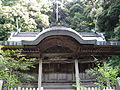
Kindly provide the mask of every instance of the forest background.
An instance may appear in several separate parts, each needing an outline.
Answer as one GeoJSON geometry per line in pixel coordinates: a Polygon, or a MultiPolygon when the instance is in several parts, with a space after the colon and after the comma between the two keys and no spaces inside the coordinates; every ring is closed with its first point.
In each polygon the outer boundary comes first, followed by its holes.
{"type": "MultiPolygon", "coordinates": [[[[61,15],[62,22],[77,31],[82,32],[100,32],[104,33],[105,36],[107,40],[120,40],[120,0],[73,0],[69,1],[65,0],[59,7],[59,15],[61,15]]],[[[51,24],[55,22],[55,6],[54,2],[47,2],[44,0],[1,0],[0,3],[0,39],[1,41],[5,40],[9,37],[10,33],[11,32],[15,32],[16,30],[16,20],[18,20],[19,26],[19,30],[20,28],[21,32],[39,32],[43,30],[43,29],[51,26],[51,24]]]]}
{"type": "MultiPolygon", "coordinates": [[[[105,34],[106,40],[115,40],[119,41],[120,39],[120,0],[75,0],[69,1],[65,0],[63,3],[59,3],[59,13],[62,24],[63,24],[79,32],[101,32],[105,34]]],[[[18,29],[22,32],[40,32],[46,28],[47,28],[55,24],[55,2],[47,2],[44,0],[0,0],[0,41],[8,40],[6,39],[10,36],[10,32],[16,32],[18,27],[18,29]],[[17,26],[16,22],[18,21],[18,26],[17,26]]],[[[108,59],[108,65],[112,66],[114,69],[117,65],[117,68],[120,68],[120,58],[118,57],[112,57],[108,59]]]]}
{"type": "MultiPolygon", "coordinates": [[[[120,39],[120,0],[62,0],[60,1],[64,1],[63,3],[59,3],[59,17],[62,23],[63,24],[79,32],[99,32],[104,33],[104,35],[106,38],[106,40],[115,40],[119,41],[120,39]]],[[[17,31],[17,27],[22,32],[40,32],[46,28],[47,28],[55,24],[56,22],[55,18],[56,6],[54,1],[53,3],[53,0],[9,0],[0,0],[0,41],[2,41],[7,40],[7,39],[10,35],[11,32],[15,32],[17,31]],[[16,23],[16,22],[18,21],[18,27],[16,23]]],[[[110,59],[109,57],[108,62],[110,66],[116,67],[114,66],[120,67],[120,61],[119,57],[113,57],[110,59]]]]}

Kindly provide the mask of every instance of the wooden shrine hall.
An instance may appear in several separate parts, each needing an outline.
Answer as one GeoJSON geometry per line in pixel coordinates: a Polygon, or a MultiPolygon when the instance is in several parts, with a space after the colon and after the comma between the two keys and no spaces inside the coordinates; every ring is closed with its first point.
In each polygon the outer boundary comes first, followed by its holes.
{"type": "MultiPolygon", "coordinates": [[[[101,63],[105,61],[104,59],[107,57],[117,55],[115,56],[120,56],[120,43],[115,41],[106,41],[104,36],[102,33],[86,32],[77,32],[74,30],[70,28],[62,26],[53,26],[40,32],[13,32],[9,38],[8,41],[1,42],[1,45],[4,45],[6,49],[23,49],[26,54],[31,57],[35,57],[39,59],[39,60],[40,61],[35,64],[36,68],[30,69],[29,73],[34,75],[36,79],[36,80],[33,81],[33,87],[34,85],[35,87],[34,83],[38,83],[38,86],[35,86],[41,88],[42,87],[46,89],[47,88],[55,88],[49,90],[56,90],[57,86],[61,87],[62,88],[66,87],[69,90],[75,90],[73,86],[72,88],[72,84],[76,83],[78,86],[79,84],[78,80],[84,83],[86,82],[86,85],[91,82],[95,78],[92,76],[88,76],[90,75],[85,74],[85,70],[88,69],[95,67],[94,57],[96,57],[101,63]]],[[[76,89],[77,90],[79,90],[79,88],[76,89]]]]}

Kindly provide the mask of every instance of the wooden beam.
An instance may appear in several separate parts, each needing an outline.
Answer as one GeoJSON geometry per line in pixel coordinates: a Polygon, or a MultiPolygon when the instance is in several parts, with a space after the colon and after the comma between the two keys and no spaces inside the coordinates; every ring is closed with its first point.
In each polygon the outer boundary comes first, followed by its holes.
{"type": "MultiPolygon", "coordinates": [[[[49,60],[43,60],[42,64],[43,63],[74,63],[76,61],[72,60],[51,60],[47,59],[49,60]]],[[[82,61],[78,60],[78,62],[82,64],[87,63],[95,63],[94,59],[93,61],[88,60],[90,61],[82,61]]],[[[103,62],[103,60],[99,60],[99,62],[103,62]]],[[[36,61],[36,63],[37,63],[37,62],[36,61]]]]}
{"type": "Polygon", "coordinates": [[[74,56],[76,54],[72,53],[45,53],[41,55],[43,56],[41,57],[53,57],[62,56],[66,56],[66,57],[70,56],[74,56]]]}

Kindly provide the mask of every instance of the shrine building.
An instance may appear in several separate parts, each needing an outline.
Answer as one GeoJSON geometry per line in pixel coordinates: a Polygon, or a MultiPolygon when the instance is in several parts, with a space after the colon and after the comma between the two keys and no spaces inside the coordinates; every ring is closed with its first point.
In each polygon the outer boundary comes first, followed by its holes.
{"type": "MultiPolygon", "coordinates": [[[[40,32],[12,32],[10,36],[7,41],[4,41],[0,43],[0,44],[4,46],[5,49],[14,49],[12,50],[19,49],[23,49],[25,53],[28,57],[34,57],[38,59],[38,62],[34,64],[36,68],[30,68],[32,69],[27,72],[34,75],[36,79],[32,82],[33,87],[37,87],[41,88],[42,87],[46,89],[48,88],[52,88],[48,90],[57,90],[57,88],[66,88],[69,90],[75,90],[75,87],[72,87],[72,84],[75,84],[79,85],[79,81],[85,86],[90,85],[88,86],[93,86],[92,82],[94,81],[94,77],[86,74],[85,70],[96,67],[95,66],[95,64],[94,57],[98,59],[100,63],[104,63],[106,57],[115,56],[120,56],[120,43],[116,41],[107,41],[102,33],[94,32],[78,32],[70,28],[63,26],[53,26],[40,32]]],[[[79,90],[78,87],[77,90],[79,90]]]]}

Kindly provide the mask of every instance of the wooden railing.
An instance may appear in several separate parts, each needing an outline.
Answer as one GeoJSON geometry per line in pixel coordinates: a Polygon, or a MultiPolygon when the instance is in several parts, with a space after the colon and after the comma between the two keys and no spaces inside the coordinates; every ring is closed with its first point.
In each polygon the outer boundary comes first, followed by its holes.
{"type": "MultiPolygon", "coordinates": [[[[37,88],[27,88],[21,87],[18,87],[14,88],[9,88],[9,90],[44,90],[42,86],[41,89],[37,88]]],[[[7,90],[5,88],[2,90],[7,90]]]]}
{"type": "Polygon", "coordinates": [[[97,77],[96,76],[87,74],[88,73],[81,73],[79,74],[80,80],[93,80],[97,77]]]}
{"type": "MultiPolygon", "coordinates": [[[[101,89],[98,87],[88,87],[86,88],[80,88],[80,90],[117,90],[113,87],[107,87],[103,89],[101,89]]],[[[41,90],[37,88],[23,88],[19,87],[17,88],[11,88],[8,90],[41,90]]],[[[43,88],[40,89],[43,90],[44,90],[43,88]]],[[[72,89],[70,90],[74,90],[76,89],[72,89]]],[[[44,89],[47,90],[48,90],[50,89],[44,89]]],[[[52,89],[54,90],[56,89],[52,89]]],[[[51,89],[50,90],[53,90],[51,89]]],[[[60,90],[60,89],[59,88],[59,90],[60,90]]],[[[67,90],[67,89],[66,88],[66,90],[67,90]]]]}

